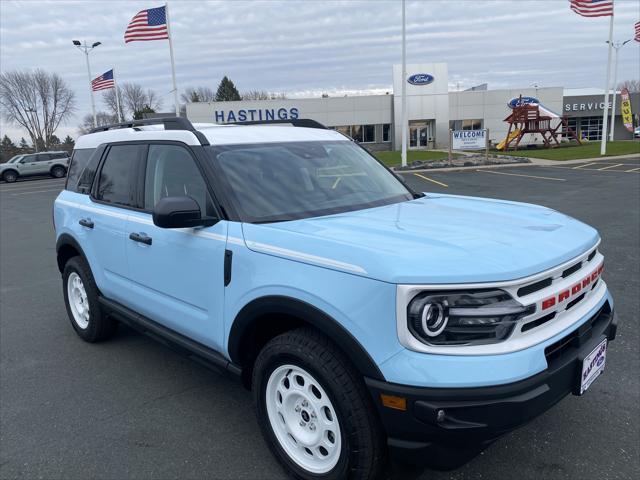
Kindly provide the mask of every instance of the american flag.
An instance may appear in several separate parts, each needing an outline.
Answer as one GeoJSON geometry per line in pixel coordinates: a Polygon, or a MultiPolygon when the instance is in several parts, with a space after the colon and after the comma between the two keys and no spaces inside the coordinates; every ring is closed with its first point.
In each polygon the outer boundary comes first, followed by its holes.
{"type": "Polygon", "coordinates": [[[136,14],[128,25],[124,35],[125,43],[136,41],[147,41],[167,39],[169,38],[167,26],[165,6],[143,10],[136,14]]]}
{"type": "Polygon", "coordinates": [[[116,87],[115,86],[114,76],[113,73],[113,68],[92,80],[91,87],[93,91],[97,91],[116,87]]]}
{"type": "Polygon", "coordinates": [[[570,8],[576,13],[585,17],[592,17],[613,16],[613,0],[570,0],[570,8]]]}
{"type": "Polygon", "coordinates": [[[635,24],[635,34],[634,38],[636,42],[637,41],[640,42],[640,21],[636,23],[635,24]]]}

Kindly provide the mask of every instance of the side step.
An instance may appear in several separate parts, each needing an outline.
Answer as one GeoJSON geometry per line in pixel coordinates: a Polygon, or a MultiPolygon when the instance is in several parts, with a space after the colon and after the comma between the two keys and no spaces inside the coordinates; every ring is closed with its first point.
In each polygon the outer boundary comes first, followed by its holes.
{"type": "Polygon", "coordinates": [[[235,378],[240,379],[242,371],[241,367],[231,362],[218,352],[187,337],[163,326],[154,321],[147,318],[116,302],[100,296],[99,301],[101,305],[108,313],[119,321],[142,333],[163,343],[179,353],[188,357],[209,368],[231,374],[235,378]]]}

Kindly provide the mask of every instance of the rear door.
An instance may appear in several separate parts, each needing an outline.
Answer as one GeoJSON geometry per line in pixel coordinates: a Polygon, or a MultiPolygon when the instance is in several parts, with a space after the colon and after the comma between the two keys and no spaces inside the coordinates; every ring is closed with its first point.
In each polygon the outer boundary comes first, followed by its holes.
{"type": "Polygon", "coordinates": [[[125,226],[129,212],[138,208],[138,198],[137,181],[146,149],[145,144],[116,144],[108,147],[103,157],[91,189],[91,204],[78,221],[84,230],[93,250],[103,285],[99,285],[104,295],[121,303],[127,299],[129,286],[125,247],[125,226]]]}
{"type": "Polygon", "coordinates": [[[32,170],[31,174],[35,174],[39,175],[44,174],[48,174],[50,169],[53,162],[53,158],[51,154],[36,154],[36,161],[32,170]]]}
{"type": "Polygon", "coordinates": [[[143,184],[143,210],[131,212],[126,223],[125,240],[131,285],[127,300],[131,308],[169,328],[222,352],[223,324],[222,319],[224,292],[224,261],[227,231],[227,222],[223,220],[208,228],[167,229],[157,227],[153,224],[152,211],[155,205],[161,198],[169,196],[190,196],[198,202],[203,216],[218,216],[206,181],[195,152],[185,145],[173,143],[149,144],[143,184]],[[129,234],[138,239],[147,239],[146,243],[129,238],[129,234]]]}

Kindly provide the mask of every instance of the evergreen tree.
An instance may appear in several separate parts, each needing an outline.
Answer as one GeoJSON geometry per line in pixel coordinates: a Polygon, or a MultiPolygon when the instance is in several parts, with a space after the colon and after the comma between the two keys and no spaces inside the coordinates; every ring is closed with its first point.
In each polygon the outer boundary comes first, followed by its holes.
{"type": "Polygon", "coordinates": [[[71,153],[74,147],[75,143],[73,139],[68,135],[67,135],[64,140],[61,146],[63,150],[68,152],[71,153]]]}
{"type": "Polygon", "coordinates": [[[5,134],[0,143],[0,162],[5,162],[17,154],[18,154],[18,148],[9,137],[5,134]]]}
{"type": "Polygon", "coordinates": [[[22,153],[30,153],[31,149],[31,148],[27,142],[24,137],[22,137],[19,144],[19,149],[21,152],[22,153]]]}
{"type": "Polygon", "coordinates": [[[144,107],[138,110],[134,111],[133,115],[133,119],[136,120],[145,119],[144,114],[151,113],[156,113],[156,111],[148,105],[144,105],[144,107]]]}
{"type": "Polygon", "coordinates": [[[50,148],[58,146],[61,144],[60,139],[54,134],[49,137],[47,144],[47,148],[50,148]]]}
{"type": "Polygon", "coordinates": [[[221,81],[218,87],[215,98],[215,102],[226,101],[237,101],[241,100],[241,97],[233,82],[225,75],[221,81]]]}

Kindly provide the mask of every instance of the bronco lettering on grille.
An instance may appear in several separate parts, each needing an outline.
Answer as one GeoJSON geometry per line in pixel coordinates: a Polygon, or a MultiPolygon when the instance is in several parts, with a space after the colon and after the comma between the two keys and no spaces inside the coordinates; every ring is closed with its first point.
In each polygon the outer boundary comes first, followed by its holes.
{"type": "Polygon", "coordinates": [[[541,301],[541,310],[546,310],[556,305],[569,300],[579,294],[584,289],[591,284],[596,282],[599,277],[602,273],[604,266],[603,262],[602,264],[588,275],[583,278],[583,279],[572,286],[552,296],[541,301]]]}

